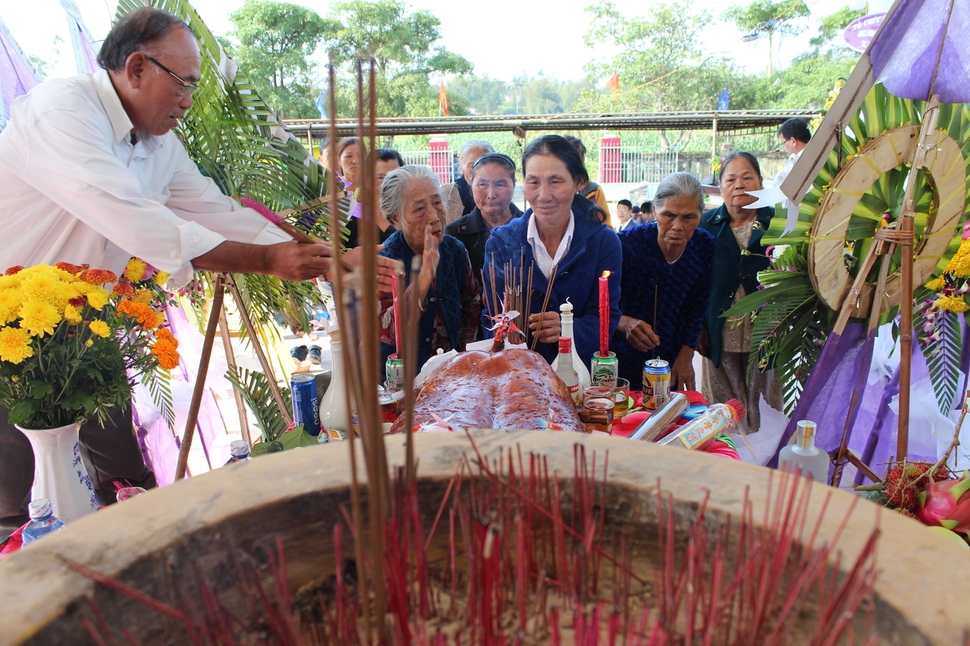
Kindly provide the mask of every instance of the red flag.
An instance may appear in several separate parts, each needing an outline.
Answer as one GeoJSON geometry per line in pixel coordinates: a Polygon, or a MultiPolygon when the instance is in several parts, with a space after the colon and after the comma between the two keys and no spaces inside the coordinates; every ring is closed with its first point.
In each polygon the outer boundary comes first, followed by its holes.
{"type": "Polygon", "coordinates": [[[619,89],[619,80],[618,71],[614,71],[613,75],[610,78],[607,83],[607,86],[613,89],[614,95],[618,93],[619,89]]]}
{"type": "Polygon", "coordinates": [[[445,85],[443,79],[440,81],[439,94],[439,104],[441,112],[444,116],[449,116],[449,102],[447,94],[445,85]]]}

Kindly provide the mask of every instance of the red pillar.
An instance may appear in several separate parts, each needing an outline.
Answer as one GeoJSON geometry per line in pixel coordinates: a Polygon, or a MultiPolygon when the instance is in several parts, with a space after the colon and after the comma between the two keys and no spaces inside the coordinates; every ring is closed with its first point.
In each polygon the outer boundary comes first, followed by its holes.
{"type": "Polygon", "coordinates": [[[600,141],[599,164],[599,183],[620,183],[622,180],[621,157],[621,141],[619,136],[615,135],[603,135],[600,141]]]}
{"type": "Polygon", "coordinates": [[[429,144],[429,165],[432,170],[438,177],[441,183],[446,184],[452,182],[452,157],[447,137],[441,136],[431,137],[429,144]]]}

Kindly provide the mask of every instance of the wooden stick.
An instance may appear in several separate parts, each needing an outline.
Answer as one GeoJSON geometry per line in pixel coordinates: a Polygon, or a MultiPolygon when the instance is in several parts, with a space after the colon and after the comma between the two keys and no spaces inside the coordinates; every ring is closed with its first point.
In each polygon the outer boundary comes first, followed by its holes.
{"type": "Polygon", "coordinates": [[[216,331],[224,301],[224,274],[217,274],[215,278],[213,298],[211,304],[211,310],[203,343],[199,367],[179,451],[175,475],[175,480],[184,479],[187,468],[187,461],[189,456],[202,399],[216,331]]]}
{"type": "Polygon", "coordinates": [[[839,488],[848,450],[847,445],[850,428],[850,420],[858,399],[858,390],[854,389],[851,397],[839,448],[834,459],[835,465],[831,482],[831,486],[839,488]]]}
{"type": "MultiPolygon", "coordinates": [[[[363,536],[363,526],[359,480],[357,470],[356,439],[351,431],[348,438],[351,468],[351,506],[354,529],[358,537],[363,536]]],[[[329,156],[331,160],[337,160],[336,99],[336,84],[334,60],[332,52],[328,67],[329,87],[329,156]]],[[[337,249],[340,245],[339,197],[337,191],[337,179],[332,170],[329,174],[328,190],[331,207],[330,212],[331,218],[330,223],[332,243],[337,249]]],[[[343,288],[343,269],[340,262],[334,265],[333,280],[334,299],[338,315],[338,324],[342,324],[346,316],[345,308],[342,296],[343,288]]],[[[362,589],[366,592],[366,573],[361,540],[354,540],[355,561],[358,565],[359,579],[362,589]]],[[[372,633],[374,620],[370,604],[364,603],[362,607],[367,638],[369,642],[372,633]]],[[[345,387],[345,406],[349,412],[351,404],[350,389],[345,387]]],[[[343,377],[348,385],[352,376],[345,360],[343,377]]]]}
{"type": "Polygon", "coordinates": [[[255,327],[246,309],[237,285],[232,275],[227,273],[223,275],[225,283],[237,306],[239,315],[244,324],[255,352],[269,384],[270,389],[281,415],[288,425],[293,422],[292,412],[287,406],[284,401],[271,363],[266,355],[257,335],[255,327]]]}
{"type": "Polygon", "coordinates": [[[528,323],[531,312],[533,281],[535,263],[531,262],[529,267],[525,307],[524,314],[524,324],[521,329],[523,330],[525,337],[525,342],[528,343],[530,333],[528,323]]]}
{"type": "Polygon", "coordinates": [[[549,279],[547,284],[547,288],[540,313],[540,318],[538,322],[537,329],[532,342],[530,349],[534,350],[538,341],[539,333],[541,332],[543,323],[543,316],[546,310],[555,279],[558,265],[558,263],[552,267],[549,279]]]}
{"type": "MultiPolygon", "coordinates": [[[[228,365],[230,369],[235,369],[237,365],[234,351],[232,347],[228,324],[224,307],[219,308],[219,331],[223,344],[226,355],[228,365]]],[[[233,395],[236,405],[239,418],[240,428],[242,438],[251,446],[252,442],[247,412],[245,404],[241,394],[238,389],[232,388],[233,395]]]]}

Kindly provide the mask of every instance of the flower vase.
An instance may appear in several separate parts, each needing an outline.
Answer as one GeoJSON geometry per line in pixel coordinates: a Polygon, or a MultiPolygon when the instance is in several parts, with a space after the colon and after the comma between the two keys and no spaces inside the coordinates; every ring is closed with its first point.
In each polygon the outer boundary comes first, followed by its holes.
{"type": "Polygon", "coordinates": [[[55,516],[67,523],[100,508],[99,503],[90,478],[81,459],[78,442],[79,425],[74,423],[51,429],[28,429],[16,426],[31,443],[34,455],[35,467],[31,499],[46,498],[50,500],[55,516]]]}

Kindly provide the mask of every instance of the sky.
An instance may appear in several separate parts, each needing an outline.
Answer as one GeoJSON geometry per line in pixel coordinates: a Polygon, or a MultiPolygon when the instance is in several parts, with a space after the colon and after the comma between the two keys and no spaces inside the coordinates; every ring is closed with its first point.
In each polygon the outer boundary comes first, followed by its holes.
{"type": "MultiPolygon", "coordinates": [[[[509,81],[523,74],[533,76],[540,73],[561,80],[579,80],[585,76],[583,66],[592,58],[608,58],[612,51],[611,43],[602,43],[594,52],[582,43],[590,18],[582,11],[595,0],[410,0],[409,5],[413,10],[427,9],[439,18],[443,45],[473,62],[475,74],[509,81]]],[[[66,16],[58,0],[0,0],[0,16],[24,52],[38,56],[52,66],[50,78],[77,74],[68,33],[66,16]]],[[[730,56],[751,73],[765,72],[768,47],[766,39],[744,44],[740,31],[723,23],[704,38],[706,51],[730,56]]],[[[215,36],[226,35],[233,28],[228,16],[243,4],[243,0],[190,0],[215,36]]],[[[116,0],[75,0],[86,26],[96,40],[105,37],[114,14],[116,0]]],[[[785,38],[776,49],[776,66],[786,66],[791,59],[808,48],[808,40],[817,30],[813,23],[802,35],[785,38]]],[[[815,19],[862,0],[805,0],[815,19]]],[[[707,10],[716,17],[733,4],[747,4],[747,0],[693,0],[694,7],[707,10]]],[[[642,17],[650,5],[642,0],[612,0],[622,14],[632,17],[642,17]]],[[[332,3],[328,0],[290,0],[326,15],[332,3]]],[[[880,3],[889,0],[869,0],[870,10],[877,10],[880,3]]]]}

